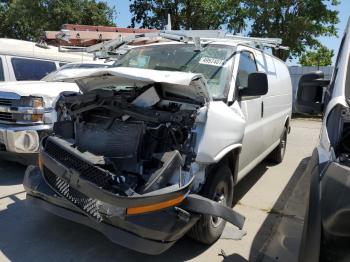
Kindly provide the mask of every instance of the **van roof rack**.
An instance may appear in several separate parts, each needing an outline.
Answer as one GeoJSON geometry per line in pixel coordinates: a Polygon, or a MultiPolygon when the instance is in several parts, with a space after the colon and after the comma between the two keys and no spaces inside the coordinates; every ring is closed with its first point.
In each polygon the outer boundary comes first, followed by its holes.
{"type": "Polygon", "coordinates": [[[96,58],[112,58],[121,54],[123,54],[129,50],[128,44],[132,43],[134,44],[148,42],[154,42],[162,40],[162,39],[187,43],[188,42],[194,42],[198,50],[200,50],[202,44],[214,41],[234,41],[260,48],[264,47],[287,50],[290,48],[281,45],[282,40],[278,38],[267,38],[247,37],[243,36],[226,34],[220,30],[190,30],[186,31],[164,30],[157,32],[143,33],[125,37],[119,37],[115,39],[96,44],[88,47],[64,46],[60,46],[59,49],[62,52],[84,52],[93,53],[96,58]]]}

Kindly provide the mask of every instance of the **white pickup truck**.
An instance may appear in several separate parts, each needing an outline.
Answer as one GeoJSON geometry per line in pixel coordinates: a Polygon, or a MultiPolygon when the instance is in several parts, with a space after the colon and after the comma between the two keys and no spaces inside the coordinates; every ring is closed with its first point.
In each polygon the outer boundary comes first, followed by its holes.
{"type": "Polygon", "coordinates": [[[107,67],[108,64],[97,61],[90,61],[82,63],[73,63],[65,65],[58,70],[48,75],[41,81],[29,81],[5,82],[0,84],[0,157],[7,160],[16,161],[25,164],[32,163],[36,161],[40,140],[44,136],[50,132],[53,124],[56,120],[55,103],[60,93],[64,91],[71,91],[76,92],[80,90],[75,83],[53,82],[57,79],[73,76],[79,71],[84,70],[88,71],[98,67],[107,67]]]}

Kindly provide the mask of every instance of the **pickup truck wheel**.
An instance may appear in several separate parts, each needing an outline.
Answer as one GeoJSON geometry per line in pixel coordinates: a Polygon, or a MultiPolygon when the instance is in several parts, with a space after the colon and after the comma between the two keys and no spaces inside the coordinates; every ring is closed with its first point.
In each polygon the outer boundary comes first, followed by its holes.
{"type": "Polygon", "coordinates": [[[284,129],[280,139],[280,143],[270,154],[268,158],[268,160],[269,160],[274,163],[277,164],[281,163],[283,161],[286,149],[287,141],[287,136],[288,132],[286,127],[284,127],[284,129]]]}
{"type": "MultiPolygon", "coordinates": [[[[208,180],[206,182],[201,193],[203,196],[218,202],[226,206],[231,206],[233,199],[233,190],[234,184],[232,175],[230,169],[225,165],[221,165],[214,173],[210,175],[208,180]]],[[[200,219],[192,228],[187,235],[199,242],[206,244],[211,244],[215,242],[221,235],[227,222],[220,218],[207,215],[203,215],[200,219]]]]}

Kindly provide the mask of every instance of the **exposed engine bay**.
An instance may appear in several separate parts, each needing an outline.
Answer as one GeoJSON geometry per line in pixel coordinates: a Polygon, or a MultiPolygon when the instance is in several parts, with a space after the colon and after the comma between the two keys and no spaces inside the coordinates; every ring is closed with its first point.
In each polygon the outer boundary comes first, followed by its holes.
{"type": "Polygon", "coordinates": [[[144,194],[170,186],[176,186],[180,187],[190,179],[190,166],[195,158],[194,148],[196,140],[196,135],[193,131],[197,109],[203,105],[188,98],[163,92],[160,86],[154,84],[141,87],[124,87],[118,90],[112,89],[101,89],[93,90],[85,94],[71,93],[63,94],[57,104],[59,120],[54,127],[54,135],[71,143],[74,149],[80,152],[89,154],[96,166],[110,173],[113,178],[108,185],[104,185],[104,189],[121,196],[128,196],[136,194],[144,194]]]}

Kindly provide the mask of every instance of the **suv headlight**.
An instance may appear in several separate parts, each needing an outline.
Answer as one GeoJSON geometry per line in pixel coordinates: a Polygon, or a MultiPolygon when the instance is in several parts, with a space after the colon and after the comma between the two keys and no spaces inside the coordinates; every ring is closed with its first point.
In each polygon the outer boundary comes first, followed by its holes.
{"type": "Polygon", "coordinates": [[[21,107],[30,107],[35,109],[40,108],[44,108],[44,101],[42,97],[27,96],[23,96],[19,101],[18,105],[16,106],[21,107]]]}
{"type": "Polygon", "coordinates": [[[45,112],[45,103],[43,98],[41,97],[29,96],[23,96],[12,105],[17,108],[18,112],[13,114],[13,119],[18,123],[34,123],[43,122],[43,115],[45,112]]]}

